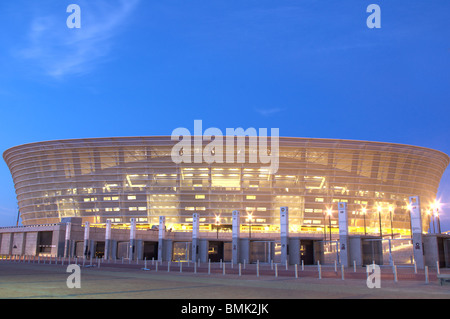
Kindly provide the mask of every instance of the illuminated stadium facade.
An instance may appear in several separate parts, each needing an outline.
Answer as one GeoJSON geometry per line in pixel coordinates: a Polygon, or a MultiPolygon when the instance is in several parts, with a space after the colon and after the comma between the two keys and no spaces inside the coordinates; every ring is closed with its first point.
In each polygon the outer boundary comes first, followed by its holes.
{"type": "MultiPolygon", "coordinates": [[[[348,206],[350,234],[378,234],[380,230],[387,233],[410,235],[409,195],[419,196],[424,210],[434,202],[441,177],[449,162],[449,157],[442,152],[421,147],[388,143],[346,140],[279,137],[279,166],[276,173],[270,175],[266,166],[259,163],[173,163],[171,152],[176,142],[169,136],[157,137],[130,137],[81,139],[50,141],[27,144],[8,149],[3,155],[13,177],[23,225],[58,223],[65,217],[80,217],[94,225],[103,225],[109,219],[114,226],[128,225],[134,217],[139,228],[149,228],[158,224],[159,216],[166,216],[166,226],[175,231],[191,231],[193,212],[200,215],[200,231],[231,230],[232,211],[240,210],[242,219],[241,230],[246,231],[251,225],[251,232],[280,232],[280,207],[288,206],[290,233],[320,233],[338,230],[337,202],[345,202],[348,206]]],[[[423,217],[423,230],[428,229],[428,219],[423,217]]]]}

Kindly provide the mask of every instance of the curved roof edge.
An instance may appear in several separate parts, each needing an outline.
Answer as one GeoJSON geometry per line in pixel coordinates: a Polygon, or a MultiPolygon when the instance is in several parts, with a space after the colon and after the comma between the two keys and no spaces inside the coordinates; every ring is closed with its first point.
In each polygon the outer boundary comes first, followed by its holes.
{"type": "MultiPolygon", "coordinates": [[[[7,149],[3,152],[3,158],[5,158],[5,154],[19,148],[42,144],[54,143],[63,142],[90,141],[94,140],[129,139],[134,139],[163,138],[167,138],[170,140],[171,136],[167,135],[154,135],[150,136],[122,136],[100,137],[74,138],[53,140],[49,140],[27,143],[22,144],[11,147],[7,149]]],[[[362,140],[350,139],[328,138],[299,137],[298,137],[279,136],[280,139],[295,140],[312,140],[319,141],[342,142],[361,143],[378,144],[389,145],[402,146],[434,152],[439,153],[447,158],[447,162],[450,163],[450,159],[449,155],[439,150],[434,149],[427,147],[422,146],[418,146],[410,144],[387,142],[376,141],[362,140]]]]}

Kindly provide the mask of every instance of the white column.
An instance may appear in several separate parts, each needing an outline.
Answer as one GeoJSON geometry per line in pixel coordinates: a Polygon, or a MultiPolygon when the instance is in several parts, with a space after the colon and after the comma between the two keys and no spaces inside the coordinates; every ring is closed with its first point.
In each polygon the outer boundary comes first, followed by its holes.
{"type": "Polygon", "coordinates": [[[422,234],[422,222],[420,204],[420,200],[418,196],[409,196],[409,202],[411,210],[410,212],[411,216],[412,239],[413,245],[414,258],[417,263],[417,267],[420,269],[424,269],[423,241],[422,234]]]}
{"type": "Polygon", "coordinates": [[[64,257],[69,257],[70,255],[71,246],[70,248],[71,227],[71,222],[67,222],[69,223],[66,223],[65,238],[65,244],[64,253],[64,257]]]}
{"type": "Polygon", "coordinates": [[[338,211],[339,233],[339,244],[340,260],[341,264],[345,267],[349,266],[349,250],[348,223],[348,219],[347,202],[338,202],[338,211]]]}
{"type": "Polygon", "coordinates": [[[133,260],[135,255],[136,255],[136,220],[135,218],[131,218],[130,221],[130,232],[129,251],[129,259],[132,260],[133,260]]]}
{"type": "Polygon", "coordinates": [[[192,240],[192,260],[194,263],[197,262],[198,248],[198,244],[199,244],[198,240],[199,232],[199,215],[198,213],[194,213],[193,216],[193,221],[192,240]]]}
{"type": "Polygon", "coordinates": [[[90,249],[90,224],[89,222],[85,222],[84,243],[84,255],[87,259],[91,254],[90,249]]]}
{"type": "Polygon", "coordinates": [[[236,210],[232,212],[232,257],[233,263],[238,263],[240,262],[239,255],[239,250],[240,230],[240,212],[236,210]]]}
{"type": "Polygon", "coordinates": [[[166,222],[165,216],[160,216],[159,219],[159,226],[158,245],[158,261],[163,261],[163,253],[164,249],[163,245],[164,245],[166,230],[165,232],[166,222]]]}
{"type": "Polygon", "coordinates": [[[280,207],[280,226],[281,248],[281,262],[287,264],[289,260],[289,249],[288,245],[289,239],[289,211],[288,207],[280,207]]]}
{"type": "Polygon", "coordinates": [[[106,223],[105,242],[105,258],[106,260],[111,258],[111,252],[110,254],[111,246],[111,220],[107,220],[106,223]]]}

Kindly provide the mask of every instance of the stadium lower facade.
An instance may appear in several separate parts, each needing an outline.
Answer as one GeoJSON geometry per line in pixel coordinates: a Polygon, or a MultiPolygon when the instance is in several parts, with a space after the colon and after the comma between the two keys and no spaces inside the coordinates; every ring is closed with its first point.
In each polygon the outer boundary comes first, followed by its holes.
{"type": "MultiPolygon", "coordinates": [[[[338,230],[337,202],[346,202],[349,214],[349,232],[355,234],[384,232],[409,235],[411,230],[408,203],[409,196],[420,196],[423,215],[435,200],[441,177],[449,163],[449,157],[440,151],[414,146],[388,143],[346,140],[279,137],[279,166],[276,173],[270,175],[266,165],[246,161],[242,163],[173,163],[171,152],[176,142],[169,136],[76,139],[40,142],[16,146],[5,151],[3,156],[11,172],[15,186],[22,225],[32,225],[58,223],[65,217],[80,217],[82,221],[101,226],[109,220],[117,227],[129,225],[131,218],[135,218],[139,228],[151,228],[158,224],[159,216],[166,216],[166,226],[175,231],[191,231],[193,212],[200,215],[200,231],[231,231],[232,211],[241,211],[241,228],[243,232],[250,228],[252,232],[280,232],[280,207],[289,206],[290,232],[320,233],[338,230]]],[[[428,229],[428,218],[423,218],[423,230],[428,229]]]]}

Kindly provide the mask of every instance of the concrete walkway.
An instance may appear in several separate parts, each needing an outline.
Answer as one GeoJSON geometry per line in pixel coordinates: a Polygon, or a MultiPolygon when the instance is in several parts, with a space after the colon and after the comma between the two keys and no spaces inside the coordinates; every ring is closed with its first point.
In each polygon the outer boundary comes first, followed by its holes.
{"type": "Polygon", "coordinates": [[[181,273],[174,271],[169,273],[163,270],[155,271],[145,271],[138,268],[130,269],[112,265],[105,267],[81,267],[81,288],[68,289],[66,282],[71,273],[66,272],[67,265],[31,264],[0,261],[0,298],[84,299],[88,298],[105,299],[125,299],[129,298],[164,299],[296,299],[321,298],[332,299],[341,298],[362,299],[429,298],[450,299],[450,285],[440,286],[436,280],[430,280],[429,284],[415,280],[406,280],[395,282],[391,280],[382,280],[380,288],[368,289],[365,279],[349,279],[343,280],[339,277],[333,278],[325,277],[321,279],[301,276],[297,279],[284,277],[244,275],[240,277],[234,274],[224,275],[217,273],[209,275],[205,273],[181,273]]]}

